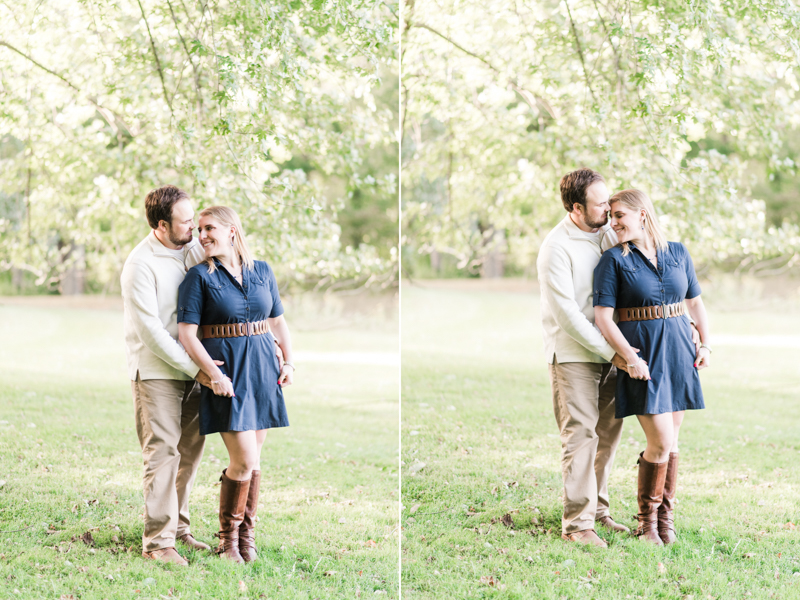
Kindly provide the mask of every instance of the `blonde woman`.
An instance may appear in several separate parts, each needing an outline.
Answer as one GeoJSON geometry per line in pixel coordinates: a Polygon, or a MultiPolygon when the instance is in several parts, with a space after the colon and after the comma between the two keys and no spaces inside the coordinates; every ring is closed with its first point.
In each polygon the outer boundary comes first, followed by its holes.
{"type": "Polygon", "coordinates": [[[642,191],[631,189],[619,192],[610,198],[610,222],[621,243],[604,253],[594,272],[594,293],[595,323],[609,343],[627,361],[627,372],[618,372],[616,392],[616,418],[636,415],[646,435],[647,445],[639,460],[638,489],[638,536],[657,545],[673,543],[677,539],[674,524],[674,503],[677,481],[678,457],[678,437],[685,410],[705,408],[698,372],[709,365],[710,347],[708,320],[691,258],[684,244],[666,241],[651,201],[642,191]],[[698,350],[693,342],[689,320],[684,313],[684,302],[699,332],[701,344],[698,350]],[[618,325],[614,320],[615,308],[619,317],[618,325]]]}
{"type": "Polygon", "coordinates": [[[220,432],[229,454],[229,464],[222,474],[220,496],[220,543],[217,553],[236,562],[249,562],[257,558],[254,537],[254,526],[260,486],[260,453],[268,428],[289,426],[281,386],[291,385],[294,371],[290,336],[273,271],[266,262],[253,260],[238,214],[228,207],[216,206],[200,211],[199,240],[205,252],[205,261],[189,270],[179,290],[178,307],[179,340],[195,363],[212,377],[212,389],[203,387],[200,406],[200,434],[205,435],[220,432]],[[278,339],[285,361],[281,367],[274,349],[278,339]],[[198,327],[202,330],[202,342],[197,337],[198,327]],[[214,361],[224,361],[220,367],[214,361]]]}

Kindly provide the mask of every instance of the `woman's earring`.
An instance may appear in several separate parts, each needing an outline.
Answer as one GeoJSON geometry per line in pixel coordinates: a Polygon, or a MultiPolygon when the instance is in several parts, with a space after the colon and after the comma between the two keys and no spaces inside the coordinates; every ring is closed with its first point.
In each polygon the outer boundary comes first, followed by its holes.
{"type": "Polygon", "coordinates": [[[231,245],[233,248],[234,244],[234,239],[232,236],[231,241],[231,245]]]}

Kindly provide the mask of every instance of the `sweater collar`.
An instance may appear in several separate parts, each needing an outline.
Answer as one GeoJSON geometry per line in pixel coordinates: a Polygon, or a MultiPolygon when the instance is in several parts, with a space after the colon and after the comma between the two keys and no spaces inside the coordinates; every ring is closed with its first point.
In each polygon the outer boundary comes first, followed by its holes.
{"type": "MultiPolygon", "coordinates": [[[[571,239],[580,239],[590,241],[590,239],[585,234],[572,220],[569,214],[567,214],[562,222],[568,234],[571,239]]],[[[607,224],[599,228],[598,232],[601,233],[600,238],[602,239],[610,229],[610,224],[607,224]]]]}
{"type": "MultiPolygon", "coordinates": [[[[175,257],[173,253],[162,244],[155,235],[154,231],[152,229],[148,237],[148,239],[154,256],[169,257],[175,257]]],[[[184,245],[182,249],[185,255],[199,243],[197,239],[193,238],[192,241],[184,245]]]]}

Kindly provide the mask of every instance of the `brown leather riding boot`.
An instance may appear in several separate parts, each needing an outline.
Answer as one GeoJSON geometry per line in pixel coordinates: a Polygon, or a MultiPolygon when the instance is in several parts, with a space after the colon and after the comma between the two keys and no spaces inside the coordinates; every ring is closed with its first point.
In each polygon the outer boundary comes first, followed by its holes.
{"type": "Polygon", "coordinates": [[[659,536],[664,544],[670,544],[675,542],[677,538],[674,522],[674,511],[677,482],[678,463],[679,453],[670,453],[667,468],[662,503],[658,510],[658,530],[659,536]]]}
{"type": "Polygon", "coordinates": [[[258,559],[255,543],[254,530],[255,520],[258,504],[261,472],[258,470],[252,470],[248,495],[242,523],[239,527],[239,550],[242,557],[245,562],[250,562],[258,559]]]}
{"type": "Polygon", "coordinates": [[[239,481],[228,478],[224,469],[220,479],[222,483],[220,491],[220,509],[219,513],[220,529],[219,534],[220,542],[216,553],[237,563],[243,563],[244,561],[239,551],[239,527],[243,520],[250,484],[250,480],[239,481]]]}
{"type": "Polygon", "coordinates": [[[638,476],[638,503],[639,511],[638,516],[639,526],[634,535],[656,545],[664,545],[658,533],[658,509],[662,501],[668,461],[661,463],[651,463],[645,460],[642,452],[638,460],[639,467],[638,476]]]}

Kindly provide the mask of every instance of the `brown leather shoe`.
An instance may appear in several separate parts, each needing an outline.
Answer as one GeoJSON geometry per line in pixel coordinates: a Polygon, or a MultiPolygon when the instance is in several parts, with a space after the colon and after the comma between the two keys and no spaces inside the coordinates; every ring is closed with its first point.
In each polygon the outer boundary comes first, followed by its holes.
{"type": "Polygon", "coordinates": [[[177,537],[176,539],[180,541],[185,545],[193,549],[197,550],[208,551],[211,549],[209,545],[203,543],[196,540],[191,533],[187,533],[177,537]]]}
{"type": "Polygon", "coordinates": [[[607,548],[606,542],[599,537],[593,529],[589,529],[562,535],[562,539],[568,541],[576,542],[581,544],[594,546],[603,548],[607,548]]]}
{"type": "Polygon", "coordinates": [[[174,547],[167,547],[148,552],[142,551],[142,558],[150,559],[172,564],[175,564],[183,566],[188,566],[188,562],[178,553],[174,547]]]}
{"type": "Polygon", "coordinates": [[[667,468],[662,503],[658,510],[658,530],[659,536],[664,544],[670,544],[675,542],[677,538],[674,522],[674,514],[675,498],[677,483],[678,462],[679,453],[670,453],[667,468]]]}
{"type": "Polygon", "coordinates": [[[255,544],[254,529],[259,497],[261,472],[258,470],[252,470],[248,495],[242,523],[239,527],[239,550],[242,557],[245,562],[252,562],[258,558],[255,544]]]}
{"type": "Polygon", "coordinates": [[[629,528],[623,525],[616,523],[610,515],[607,515],[595,520],[595,521],[608,530],[623,533],[628,533],[630,532],[629,528]]]}
{"type": "Polygon", "coordinates": [[[220,529],[219,534],[220,542],[216,553],[237,563],[243,563],[244,561],[239,551],[239,527],[242,523],[250,484],[250,480],[239,481],[228,478],[225,469],[220,479],[222,483],[220,491],[220,509],[219,513],[220,529]]]}
{"type": "Polygon", "coordinates": [[[639,526],[634,535],[648,542],[659,546],[664,544],[658,534],[658,509],[662,502],[668,461],[661,463],[652,463],[645,460],[641,452],[638,461],[639,466],[638,477],[638,495],[637,499],[639,510],[638,516],[639,526]]]}

